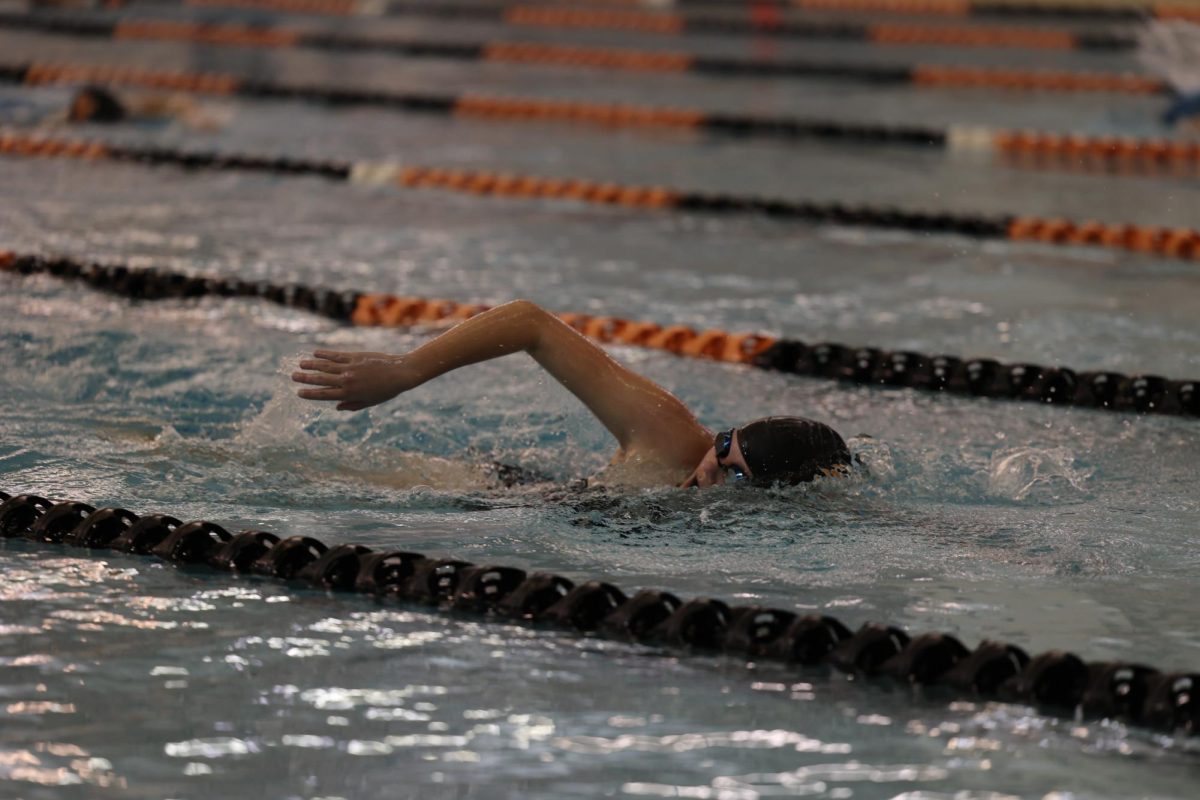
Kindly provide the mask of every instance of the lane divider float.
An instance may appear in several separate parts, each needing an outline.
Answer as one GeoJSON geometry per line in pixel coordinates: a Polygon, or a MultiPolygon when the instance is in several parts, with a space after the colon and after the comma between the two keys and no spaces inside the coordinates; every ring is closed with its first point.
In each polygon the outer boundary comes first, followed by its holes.
{"type": "Polygon", "coordinates": [[[1048,29],[986,26],[930,26],[903,24],[789,20],[776,13],[760,13],[742,17],[691,15],[657,11],[529,5],[431,4],[423,2],[349,3],[338,0],[185,0],[185,6],[236,8],[311,15],[412,17],[454,21],[492,22],[509,26],[557,29],[613,30],[669,36],[690,35],[747,36],[853,42],[864,44],[1106,51],[1125,51],[1137,48],[1137,38],[1127,33],[1100,31],[1078,33],[1048,29]]]}
{"type": "MultiPolygon", "coordinates": [[[[1127,375],[1110,371],[1078,371],[1067,367],[1017,363],[1008,364],[986,358],[968,358],[826,342],[810,343],[758,333],[733,333],[715,329],[699,330],[683,325],[665,325],[604,315],[564,313],[556,315],[584,335],[604,343],[653,349],[679,355],[864,386],[904,388],[940,393],[1116,411],[1200,417],[1200,380],[1174,380],[1151,374],[1127,375]]],[[[142,268],[0,251],[0,271],[23,275],[46,275],[87,285],[134,301],[209,298],[255,298],[356,326],[401,328],[453,324],[487,310],[488,305],[298,285],[194,275],[156,268],[142,268]]]]}
{"type": "Polygon", "coordinates": [[[1032,657],[1017,644],[984,639],[973,650],[949,633],[911,633],[896,625],[867,621],[856,630],[832,616],[757,605],[734,605],[706,596],[684,599],[668,591],[646,588],[630,593],[602,579],[580,581],[547,572],[530,573],[517,567],[348,544],[329,546],[309,535],[288,536],[255,529],[233,533],[209,519],[189,521],[164,513],[139,514],[122,507],[99,508],[82,501],[53,502],[36,494],[0,492],[0,537],[75,548],[101,560],[116,553],[154,557],[186,569],[205,569],[289,582],[296,591],[362,594],[381,604],[414,606],[504,624],[518,623],[703,655],[719,654],[749,662],[773,662],[799,672],[840,674],[906,687],[925,703],[930,699],[1016,702],[1067,718],[1108,719],[1182,736],[1200,734],[1200,672],[1165,672],[1137,661],[1087,661],[1072,652],[1052,650],[1032,657]]]}
{"type": "MultiPolygon", "coordinates": [[[[1194,2],[1142,0],[573,0],[591,5],[677,7],[682,9],[719,7],[729,9],[746,9],[749,14],[778,15],[790,10],[870,14],[877,13],[920,16],[999,18],[1028,17],[1050,20],[1108,22],[1138,22],[1151,19],[1200,21],[1200,6],[1194,2]]],[[[318,3],[341,4],[348,9],[356,7],[361,10],[344,13],[371,14],[371,5],[361,0],[314,0],[318,3]]],[[[287,0],[299,4],[305,0],[287,0]]]]}
{"type": "Polygon", "coordinates": [[[988,152],[1023,160],[1035,166],[1056,166],[1056,161],[1069,160],[1073,166],[1124,174],[1139,171],[1182,170],[1191,175],[1200,165],[1200,141],[1064,134],[958,125],[941,128],[847,122],[704,111],[697,109],[465,94],[460,95],[385,91],[278,83],[248,79],[229,74],[161,71],[135,67],[36,62],[0,65],[0,81],[29,85],[94,84],[233,96],[251,99],[301,101],[336,107],[369,107],[408,113],[419,113],[506,122],[564,122],[612,130],[635,128],[672,128],[738,138],[756,138],[790,142],[820,140],[869,146],[896,145],[955,151],[988,152]]]}
{"type": "MultiPolygon", "coordinates": [[[[1032,17],[1044,19],[1081,20],[1108,22],[1137,22],[1152,18],[1200,21],[1200,6],[1194,2],[1146,0],[784,0],[784,4],[798,9],[842,12],[903,14],[993,18],[1032,17]]],[[[670,0],[685,6],[733,3],[744,3],[748,0],[670,0]]]]}
{"type": "Polygon", "coordinates": [[[331,161],[184,150],[172,147],[137,146],[0,131],[0,156],[34,158],[61,158],[88,162],[105,161],[174,166],[190,170],[259,172],[283,176],[315,176],[336,181],[374,185],[390,185],[413,190],[439,190],[509,199],[568,201],[638,210],[766,217],[780,222],[823,223],[850,226],[1079,247],[1103,247],[1190,261],[1200,260],[1200,230],[1036,217],[1007,214],[987,215],[729,194],[694,192],[655,186],[636,186],[574,178],[553,178],[469,169],[445,169],[380,162],[331,161]]]}
{"type": "Polygon", "coordinates": [[[921,64],[903,65],[700,56],[687,53],[523,42],[476,42],[399,39],[283,28],[185,22],[116,22],[100,19],[0,13],[0,29],[34,31],[51,35],[130,40],[181,41],[207,45],[270,48],[299,48],[354,54],[376,53],[403,57],[514,64],[536,67],[623,71],[642,73],[685,73],[724,79],[800,78],[924,88],[1089,93],[1170,94],[1170,87],[1160,79],[1142,74],[921,64]]]}
{"type": "MultiPolygon", "coordinates": [[[[767,36],[813,41],[854,42],[886,46],[1009,48],[1040,50],[1095,50],[1112,53],[1136,49],[1136,37],[1112,32],[1073,32],[1018,28],[978,28],[888,24],[830,23],[781,23],[763,26],[750,20],[673,18],[662,14],[631,11],[580,11],[563,8],[432,5],[421,4],[410,6],[391,6],[392,16],[429,18],[459,22],[477,20],[527,28],[622,30],[667,35],[697,34],[714,35],[767,36]]],[[[194,23],[155,19],[131,19],[111,20],[95,17],[45,17],[40,14],[7,13],[8,27],[17,26],[25,19],[34,27],[48,21],[60,24],[64,30],[91,31],[111,30],[113,37],[131,41],[141,38],[268,47],[290,47],[309,36],[299,29],[258,26],[194,23]]],[[[239,7],[254,7],[254,0],[241,0],[239,7]]]]}

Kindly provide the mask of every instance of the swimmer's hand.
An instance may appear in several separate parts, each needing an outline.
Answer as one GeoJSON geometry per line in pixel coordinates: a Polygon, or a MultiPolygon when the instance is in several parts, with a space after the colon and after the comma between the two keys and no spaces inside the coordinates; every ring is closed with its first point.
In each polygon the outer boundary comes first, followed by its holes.
{"type": "Polygon", "coordinates": [[[312,400],[336,401],[338,410],[357,411],[386,401],[425,382],[406,361],[406,357],[373,352],[349,352],[318,350],[313,353],[313,358],[300,360],[301,369],[292,373],[293,382],[322,387],[314,389],[302,389],[297,392],[299,397],[312,400]]]}

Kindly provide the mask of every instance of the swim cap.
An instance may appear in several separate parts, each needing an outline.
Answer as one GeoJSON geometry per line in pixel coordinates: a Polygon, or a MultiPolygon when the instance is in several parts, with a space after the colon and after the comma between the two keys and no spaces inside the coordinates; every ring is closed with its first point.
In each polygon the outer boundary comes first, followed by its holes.
{"type": "Polygon", "coordinates": [[[73,121],[102,122],[119,122],[127,117],[127,112],[123,104],[108,90],[95,86],[85,86],[77,91],[72,100],[69,111],[69,118],[73,121]]]}
{"type": "Polygon", "coordinates": [[[851,456],[842,437],[825,424],[801,417],[768,417],[750,423],[738,429],[738,441],[744,459],[752,474],[751,479],[756,483],[779,483],[792,484],[810,481],[818,475],[850,464],[851,456]]]}

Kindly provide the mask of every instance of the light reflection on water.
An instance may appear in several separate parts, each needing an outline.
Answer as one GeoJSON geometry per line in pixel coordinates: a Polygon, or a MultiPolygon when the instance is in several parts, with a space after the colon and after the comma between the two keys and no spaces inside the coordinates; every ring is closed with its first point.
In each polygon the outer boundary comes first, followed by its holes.
{"type": "MultiPolygon", "coordinates": [[[[312,779],[334,787],[311,796],[389,796],[379,781],[399,768],[422,794],[483,780],[518,791],[557,797],[574,786],[604,786],[630,797],[1001,797],[988,786],[1046,795],[1045,783],[1015,769],[1044,751],[1059,761],[1098,772],[1081,796],[1107,796],[1106,781],[1151,767],[1165,798],[1191,778],[1190,747],[1119,726],[1051,718],[1015,705],[942,701],[810,671],[800,680],[781,667],[762,663],[752,670],[722,658],[680,658],[648,648],[577,639],[554,632],[436,616],[414,609],[374,609],[362,598],[337,599],[334,611],[309,591],[280,606],[267,582],[219,587],[170,568],[139,570],[124,566],[141,560],[118,555],[101,570],[80,571],[82,559],[59,558],[43,571],[49,584],[87,577],[94,591],[66,599],[76,613],[63,616],[59,595],[21,601],[54,623],[25,636],[53,643],[56,655],[7,660],[2,718],[8,731],[20,730],[21,719],[72,719],[60,728],[71,737],[0,750],[0,777],[27,787],[80,784],[136,791],[152,774],[197,782],[204,794],[239,792],[265,774],[292,793],[312,779]],[[104,609],[118,593],[129,595],[146,624],[131,628],[104,609]],[[136,696],[139,707],[127,724],[112,727],[113,712],[136,696]],[[326,770],[345,758],[342,769],[374,778],[339,783],[326,770]],[[142,760],[148,733],[160,752],[149,772],[142,760]],[[186,621],[201,627],[203,640],[178,631],[186,621]]],[[[42,554],[39,546],[10,542],[3,556],[31,565],[42,554]]]]}

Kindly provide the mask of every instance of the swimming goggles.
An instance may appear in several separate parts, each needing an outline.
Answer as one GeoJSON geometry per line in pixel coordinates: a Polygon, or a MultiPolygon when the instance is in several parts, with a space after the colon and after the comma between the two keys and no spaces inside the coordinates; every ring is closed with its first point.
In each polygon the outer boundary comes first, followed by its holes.
{"type": "Polygon", "coordinates": [[[731,476],[734,482],[741,482],[749,478],[740,466],[733,465],[726,465],[721,463],[722,459],[728,457],[732,447],[734,433],[736,429],[732,428],[727,431],[718,433],[714,440],[714,448],[717,466],[724,470],[731,476]]]}

